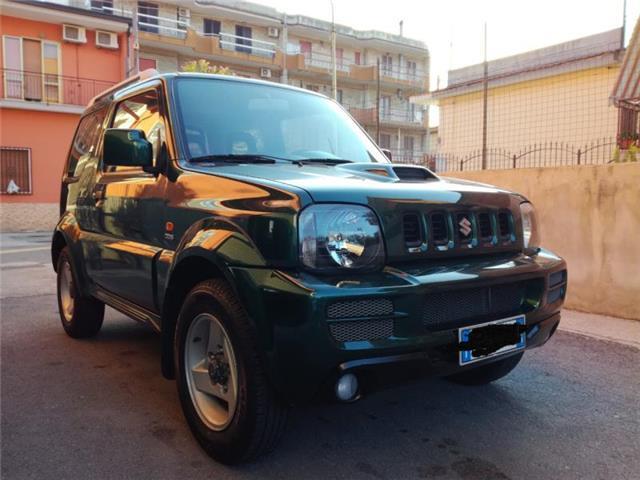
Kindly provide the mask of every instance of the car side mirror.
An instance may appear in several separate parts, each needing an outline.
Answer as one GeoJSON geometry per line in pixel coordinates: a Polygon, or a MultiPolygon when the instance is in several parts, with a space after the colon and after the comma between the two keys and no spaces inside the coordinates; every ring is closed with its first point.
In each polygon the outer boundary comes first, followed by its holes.
{"type": "Polygon", "coordinates": [[[103,164],[110,166],[118,166],[141,167],[146,171],[154,170],[152,144],[147,140],[143,131],[139,130],[110,128],[105,131],[103,154],[103,164]]]}
{"type": "Polygon", "coordinates": [[[391,151],[388,149],[384,149],[383,147],[382,151],[389,160],[391,161],[393,160],[391,151]]]}

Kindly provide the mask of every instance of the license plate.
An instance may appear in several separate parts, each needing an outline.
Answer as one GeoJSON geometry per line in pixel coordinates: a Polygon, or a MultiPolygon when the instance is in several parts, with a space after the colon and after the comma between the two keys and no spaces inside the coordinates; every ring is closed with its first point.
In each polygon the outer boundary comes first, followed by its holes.
{"type": "Polygon", "coordinates": [[[525,326],[525,315],[521,315],[513,317],[471,326],[459,328],[458,333],[459,344],[470,344],[472,348],[459,351],[459,365],[465,365],[510,352],[518,350],[524,349],[526,344],[526,332],[517,326],[525,326]]]}

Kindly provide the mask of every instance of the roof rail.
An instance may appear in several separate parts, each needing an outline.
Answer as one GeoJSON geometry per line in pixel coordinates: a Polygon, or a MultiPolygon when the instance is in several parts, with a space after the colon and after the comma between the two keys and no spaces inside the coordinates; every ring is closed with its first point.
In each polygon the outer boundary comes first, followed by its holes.
{"type": "Polygon", "coordinates": [[[157,75],[160,73],[155,69],[146,69],[112,86],[91,99],[88,106],[92,106],[98,101],[112,93],[125,87],[152,77],[157,75]]]}

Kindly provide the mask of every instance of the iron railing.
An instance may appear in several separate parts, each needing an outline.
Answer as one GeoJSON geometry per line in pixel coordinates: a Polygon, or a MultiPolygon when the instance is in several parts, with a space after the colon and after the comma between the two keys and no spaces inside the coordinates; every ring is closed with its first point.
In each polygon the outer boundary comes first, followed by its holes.
{"type": "MultiPolygon", "coordinates": [[[[486,152],[487,164],[485,169],[504,169],[550,167],[577,165],[592,165],[612,163],[616,160],[618,153],[616,138],[606,137],[581,145],[576,145],[566,142],[541,142],[532,144],[515,151],[499,148],[488,148],[486,152]]],[[[437,171],[469,171],[482,169],[482,149],[477,149],[464,154],[435,153],[429,155],[429,159],[435,164],[437,171]]]]}
{"type": "MultiPolygon", "coordinates": [[[[419,106],[411,106],[411,103],[404,106],[394,107],[387,107],[381,106],[380,111],[380,120],[383,123],[410,124],[417,126],[422,125],[423,121],[423,113],[419,106]]],[[[361,106],[345,103],[343,105],[359,123],[367,125],[375,123],[377,111],[376,106],[361,106]]]]}
{"type": "Polygon", "coordinates": [[[116,82],[59,75],[8,69],[0,69],[2,76],[2,98],[6,99],[45,103],[50,104],[60,104],[84,106],[88,104],[91,99],[114,84],[116,82]]]}

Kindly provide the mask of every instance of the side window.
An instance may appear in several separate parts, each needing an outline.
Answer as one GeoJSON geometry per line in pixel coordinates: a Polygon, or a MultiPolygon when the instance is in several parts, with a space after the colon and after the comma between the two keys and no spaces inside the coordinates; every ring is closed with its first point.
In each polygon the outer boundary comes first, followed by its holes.
{"type": "MultiPolygon", "coordinates": [[[[146,138],[153,146],[153,155],[156,160],[164,142],[165,132],[164,120],[161,114],[157,90],[146,92],[123,101],[118,106],[112,124],[113,128],[142,130],[145,134],[146,138]]],[[[109,167],[107,171],[141,171],[140,167],[109,167]]]]}
{"type": "Polygon", "coordinates": [[[66,172],[67,176],[77,176],[80,172],[88,159],[95,155],[97,149],[101,131],[106,115],[106,109],[99,110],[82,117],[76,132],[70,152],[66,172]]]}

